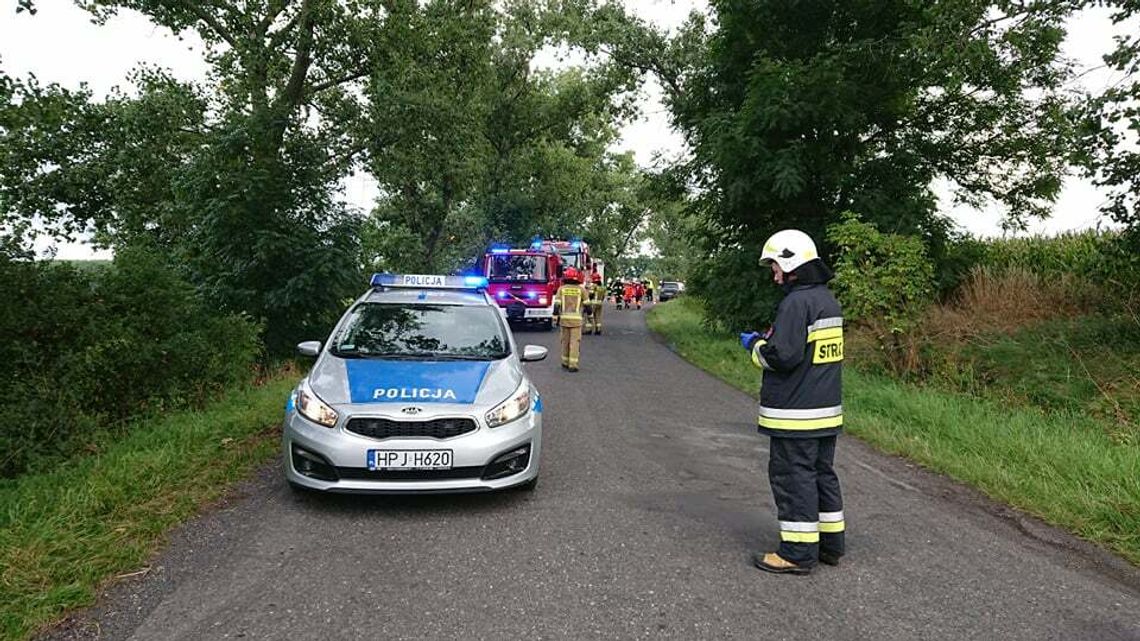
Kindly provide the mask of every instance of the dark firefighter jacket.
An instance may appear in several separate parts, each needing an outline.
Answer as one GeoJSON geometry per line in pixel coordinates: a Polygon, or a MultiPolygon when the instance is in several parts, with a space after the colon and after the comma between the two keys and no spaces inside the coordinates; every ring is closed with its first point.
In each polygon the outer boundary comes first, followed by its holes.
{"type": "Polygon", "coordinates": [[[821,437],[838,433],[843,423],[841,380],[843,352],[843,320],[839,304],[825,284],[793,284],[779,306],[773,327],[767,336],[754,341],[750,347],[753,363],[763,369],[759,417],[759,431],[773,436],[794,437],[821,437]]]}

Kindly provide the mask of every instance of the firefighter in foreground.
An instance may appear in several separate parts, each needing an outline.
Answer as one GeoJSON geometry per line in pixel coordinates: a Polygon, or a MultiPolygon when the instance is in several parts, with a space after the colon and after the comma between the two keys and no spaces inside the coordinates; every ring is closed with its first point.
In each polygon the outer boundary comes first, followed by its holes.
{"type": "Polygon", "coordinates": [[[606,295],[606,291],[600,274],[595,272],[592,277],[592,283],[588,286],[589,308],[589,324],[587,325],[585,333],[600,335],[602,332],[602,324],[603,308],[606,295]]]}
{"type": "Polygon", "coordinates": [[[837,437],[842,425],[841,374],[843,354],[843,322],[840,306],[826,284],[833,275],[819,258],[815,244],[807,234],[797,230],[784,230],[772,235],[763,248],[761,262],[771,266],[774,281],[786,291],[771,329],[764,333],[747,332],[740,335],[742,345],[750,352],[753,363],[763,370],[759,414],[759,431],[770,436],[769,479],[778,514],[781,541],[777,552],[757,552],[752,559],[757,568],[774,573],[809,574],[817,562],[836,566],[844,552],[845,522],[839,481],[833,466],[837,437]]]}
{"type": "Polygon", "coordinates": [[[566,268],[563,278],[565,282],[555,295],[555,322],[559,324],[561,335],[561,366],[572,372],[577,372],[579,368],[579,359],[583,320],[583,309],[586,302],[586,290],[581,284],[581,274],[575,267],[566,268]]]}

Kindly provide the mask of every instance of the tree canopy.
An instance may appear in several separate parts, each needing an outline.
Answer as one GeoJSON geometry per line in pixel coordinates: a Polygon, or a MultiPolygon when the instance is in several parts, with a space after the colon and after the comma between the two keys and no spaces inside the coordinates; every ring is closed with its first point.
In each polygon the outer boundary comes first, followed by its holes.
{"type": "MultiPolygon", "coordinates": [[[[755,251],[768,233],[794,225],[820,238],[848,210],[886,232],[921,235],[936,262],[954,226],[939,214],[934,181],[949,183],[962,203],[1001,205],[1011,229],[1047,214],[1073,164],[1115,191],[1108,210],[1119,222],[1140,229],[1136,140],[1140,41],[1126,34],[1106,61],[1125,79],[1098,96],[1073,91],[1074,68],[1061,54],[1067,19],[1089,6],[1112,6],[1122,24],[1140,15],[1136,0],[718,0],[673,33],[660,32],[616,3],[599,0],[210,0],[74,0],[99,22],[122,10],[137,11],[176,33],[194,32],[205,44],[209,75],[203,82],[183,83],[157,66],[134,70],[131,89],[97,97],[86,91],[0,75],[0,218],[6,255],[18,255],[36,232],[66,237],[88,231],[109,248],[144,247],[165,256],[218,307],[262,320],[271,351],[324,327],[367,268],[461,270],[491,241],[520,242],[537,235],[583,237],[614,265],[636,253],[647,238],[662,256],[655,267],[694,280],[726,323],[754,323],[771,313],[755,251]],[[682,161],[647,172],[616,147],[621,125],[638,114],[640,84],[650,74],[660,81],[672,121],[689,148],[682,161]],[[380,192],[370,211],[356,211],[342,201],[341,184],[355,172],[371,176],[380,192]],[[576,65],[542,63],[567,49],[586,58],[576,65]]],[[[34,10],[35,2],[23,0],[16,10],[34,10]]]]}

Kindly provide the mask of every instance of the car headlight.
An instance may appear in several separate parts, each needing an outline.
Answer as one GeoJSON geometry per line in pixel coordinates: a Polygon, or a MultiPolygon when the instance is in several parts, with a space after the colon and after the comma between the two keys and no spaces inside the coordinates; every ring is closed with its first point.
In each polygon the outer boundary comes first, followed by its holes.
{"type": "Polygon", "coordinates": [[[318,397],[311,389],[306,379],[298,388],[296,406],[299,412],[308,419],[318,424],[328,427],[334,427],[338,418],[338,413],[318,397]]]}
{"type": "Polygon", "coordinates": [[[524,380],[516,391],[507,399],[486,414],[488,426],[494,428],[521,418],[528,414],[531,408],[531,394],[529,381],[524,380]]]}

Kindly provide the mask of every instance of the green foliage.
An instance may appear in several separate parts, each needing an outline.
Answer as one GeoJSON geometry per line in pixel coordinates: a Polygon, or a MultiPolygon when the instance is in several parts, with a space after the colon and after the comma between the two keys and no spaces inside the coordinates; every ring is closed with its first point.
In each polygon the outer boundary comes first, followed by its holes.
{"type": "Polygon", "coordinates": [[[838,248],[839,257],[836,263],[834,285],[843,304],[845,317],[857,321],[882,321],[891,334],[907,332],[913,327],[925,306],[931,302],[933,291],[933,270],[922,240],[918,237],[882,233],[874,225],[864,222],[855,214],[848,212],[843,215],[842,222],[831,226],[828,231],[828,240],[838,248]]]}
{"type": "Polygon", "coordinates": [[[532,69],[536,55],[552,43],[550,22],[558,16],[542,3],[510,3],[500,11],[482,2],[468,4],[434,3],[424,12],[404,15],[402,25],[385,31],[383,47],[392,51],[370,76],[369,171],[379,182],[382,198],[373,212],[366,254],[370,260],[422,269],[449,271],[462,265],[492,241],[521,243],[536,235],[587,237],[604,260],[612,260],[628,249],[631,232],[644,216],[644,208],[636,205],[639,172],[629,156],[609,152],[619,122],[631,111],[622,94],[632,89],[636,75],[611,63],[558,71],[532,69]],[[407,242],[382,237],[381,230],[407,242]]]}
{"type": "MultiPolygon", "coordinates": [[[[1113,8],[1112,21],[1122,31],[1115,41],[1116,48],[1103,58],[1115,80],[1099,92],[1088,96],[1081,125],[1082,140],[1074,159],[1098,185],[1108,189],[1110,197],[1103,210],[1127,229],[1121,238],[1122,250],[1116,259],[1127,266],[1132,274],[1140,274],[1140,109],[1136,108],[1140,100],[1140,32],[1135,28],[1140,17],[1140,4],[1134,0],[1114,0],[1096,1],[1088,0],[1081,4],[1113,8]]],[[[1133,293],[1140,292],[1137,279],[1123,282],[1133,293]]]]}
{"type": "Polygon", "coordinates": [[[137,245],[158,248],[173,259],[184,276],[218,309],[246,314],[262,323],[269,352],[281,354],[317,328],[325,329],[346,295],[360,291],[357,221],[335,197],[340,181],[358,161],[363,149],[358,115],[365,111],[358,89],[378,58],[378,32],[391,24],[378,18],[387,12],[379,2],[306,0],[298,3],[257,2],[238,12],[220,4],[158,2],[151,0],[76,1],[101,21],[121,9],[136,10],[177,33],[193,29],[206,44],[211,74],[202,86],[182,84],[162,72],[144,68],[134,73],[135,94],[114,93],[98,102],[87,92],[0,77],[0,222],[20,237],[9,245],[26,247],[33,228],[27,221],[40,221],[57,237],[93,229],[99,241],[119,251],[137,245]]]}
{"type": "Polygon", "coordinates": [[[1128,316],[1089,315],[1072,319],[1058,318],[1039,323],[1010,334],[988,333],[966,341],[931,345],[928,358],[934,366],[929,378],[936,384],[983,396],[998,398],[1055,412],[1078,412],[1096,416],[1110,426],[1107,432],[1122,443],[1140,446],[1140,323],[1128,316]]]}
{"type": "Polygon", "coordinates": [[[978,263],[998,270],[1021,268],[1043,276],[1056,278],[1065,275],[1078,274],[1093,278],[1107,277],[1115,269],[1110,258],[1120,234],[1088,230],[1047,237],[1043,236],[1016,237],[988,240],[983,243],[984,253],[978,263]]]}
{"type": "Polygon", "coordinates": [[[114,428],[127,418],[147,411],[198,404],[224,386],[248,379],[258,353],[257,326],[240,316],[219,314],[156,254],[126,249],[105,269],[79,270],[66,264],[0,259],[0,294],[7,300],[22,300],[21,306],[7,306],[0,313],[0,335],[7,337],[0,345],[0,379],[10,382],[0,412],[6,418],[0,429],[0,476],[12,477],[32,468],[50,466],[97,442],[101,431],[114,428]]]}
{"type": "Polygon", "coordinates": [[[750,328],[766,327],[774,319],[776,308],[782,296],[780,288],[773,283],[770,269],[759,264],[759,244],[749,246],[726,248],[711,253],[696,263],[687,284],[705,305],[709,321],[722,328],[740,331],[750,328]]]}
{"type": "Polygon", "coordinates": [[[170,413],[167,417],[141,419],[96,454],[40,474],[31,474],[0,485],[0,637],[21,640],[62,617],[67,610],[92,604],[102,586],[118,574],[135,571],[149,560],[170,529],[225,494],[228,488],[279,452],[278,430],[283,402],[298,376],[285,371],[260,387],[234,389],[202,410],[170,413]]]}
{"type": "MultiPolygon", "coordinates": [[[[713,0],[711,20],[697,16],[670,38],[605,6],[594,10],[599,48],[610,48],[614,58],[660,78],[672,116],[693,151],[682,167],[700,197],[699,209],[707,219],[702,247],[710,260],[726,260],[725,266],[699,268],[709,276],[698,279],[729,292],[753,289],[753,274],[736,255],[739,248],[756,247],[779,228],[798,228],[819,239],[844,210],[858,211],[884,231],[925,237],[938,256],[945,235],[931,183],[940,177],[959,187],[956,198],[974,205],[994,201],[1003,206],[1013,227],[1030,217],[1046,215],[1066,171],[1066,156],[1073,149],[1072,100],[1065,90],[1071,71],[1059,55],[1065,20],[1074,6],[1065,0],[1024,3],[983,0],[859,0],[809,2],[713,0]]],[[[718,297],[710,312],[730,323],[756,314],[751,297],[718,297]]]]}

